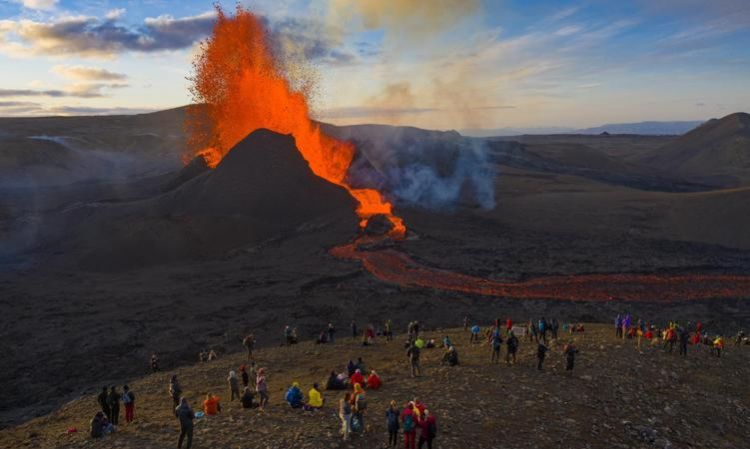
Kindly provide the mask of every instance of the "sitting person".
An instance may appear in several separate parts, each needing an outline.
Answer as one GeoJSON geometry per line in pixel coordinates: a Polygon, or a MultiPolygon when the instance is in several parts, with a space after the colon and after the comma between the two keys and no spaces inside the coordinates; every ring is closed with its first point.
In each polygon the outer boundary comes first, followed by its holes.
{"type": "Polygon", "coordinates": [[[342,379],[343,375],[338,375],[334,370],[330,374],[326,383],[326,390],[342,390],[346,389],[346,383],[344,379],[342,379]]]}
{"type": "Polygon", "coordinates": [[[452,343],[451,339],[446,335],[443,339],[442,342],[443,347],[446,348],[453,346],[452,343]]]}
{"type": "Polygon", "coordinates": [[[90,434],[91,438],[102,438],[104,435],[104,430],[105,420],[103,412],[100,411],[96,413],[95,417],[91,419],[90,424],[90,434]]]}
{"type": "Polygon", "coordinates": [[[207,360],[209,361],[213,361],[217,359],[219,357],[214,349],[211,349],[208,354],[207,360]]]}
{"type": "Polygon", "coordinates": [[[206,416],[212,415],[216,415],[221,412],[220,397],[214,396],[210,393],[208,393],[203,403],[204,407],[204,412],[206,416]]]}
{"type": "Polygon", "coordinates": [[[351,376],[353,375],[357,368],[357,365],[350,359],[347,365],[347,367],[348,375],[351,376]]]}
{"type": "Polygon", "coordinates": [[[317,344],[324,344],[328,343],[328,340],[329,336],[327,331],[322,331],[319,335],[318,339],[316,341],[317,344]]]}
{"type": "Polygon", "coordinates": [[[436,346],[435,340],[433,339],[429,339],[426,344],[426,348],[429,349],[435,348],[436,346]]]}
{"type": "Polygon", "coordinates": [[[350,377],[350,383],[351,385],[358,384],[363,385],[365,384],[365,380],[360,369],[356,369],[354,374],[350,377]]]}
{"type": "Polygon", "coordinates": [[[367,379],[366,385],[368,389],[376,390],[380,388],[382,384],[380,377],[377,374],[375,370],[372,370],[370,374],[367,379]]]}
{"type": "Polygon", "coordinates": [[[308,393],[308,401],[305,409],[309,410],[322,408],[324,401],[318,388],[318,384],[316,382],[308,393]]]}
{"type": "Polygon", "coordinates": [[[302,392],[299,387],[299,383],[295,381],[287,391],[285,395],[285,399],[289,404],[293,408],[299,408],[304,405],[302,392]]]}
{"type": "Polygon", "coordinates": [[[443,356],[442,363],[451,366],[455,366],[459,364],[458,354],[454,346],[450,346],[443,356]]]}
{"type": "Polygon", "coordinates": [[[253,407],[253,402],[254,396],[253,392],[251,388],[246,386],[244,389],[243,394],[240,399],[243,408],[249,409],[253,407]]]}

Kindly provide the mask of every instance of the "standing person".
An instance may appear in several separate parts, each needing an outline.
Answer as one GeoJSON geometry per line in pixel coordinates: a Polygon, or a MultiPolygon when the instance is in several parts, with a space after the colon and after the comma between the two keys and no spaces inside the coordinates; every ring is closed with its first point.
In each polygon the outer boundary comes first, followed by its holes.
{"type": "Polygon", "coordinates": [[[416,427],[417,423],[415,414],[414,413],[414,407],[412,403],[408,403],[405,407],[401,414],[401,419],[404,436],[404,449],[416,449],[416,427]]]}
{"type": "Polygon", "coordinates": [[[108,397],[110,412],[109,421],[115,426],[119,425],[119,413],[121,396],[119,392],[117,391],[116,386],[112,386],[108,397]]]}
{"type": "Polygon", "coordinates": [[[124,385],[123,388],[122,401],[124,405],[125,411],[125,420],[126,424],[131,423],[134,419],[135,400],[135,396],[130,389],[128,385],[124,385]]]}
{"type": "Polygon", "coordinates": [[[176,375],[173,375],[170,381],[169,393],[173,400],[173,408],[177,408],[179,405],[182,392],[181,388],[176,375]]]}
{"type": "Polygon", "coordinates": [[[151,355],[150,361],[151,371],[154,373],[159,371],[158,358],[156,352],[151,355]]]}
{"type": "Polygon", "coordinates": [[[721,353],[724,348],[724,340],[722,336],[717,335],[713,342],[713,347],[716,354],[719,358],[721,357],[721,353]]]}
{"type": "Polygon", "coordinates": [[[265,372],[265,368],[260,368],[257,373],[256,382],[256,390],[259,396],[259,407],[262,411],[268,403],[269,399],[268,388],[265,372]]]}
{"type": "Polygon", "coordinates": [[[357,329],[357,325],[355,321],[353,320],[352,319],[350,326],[352,337],[352,339],[357,339],[358,335],[357,329]]]}
{"type": "Polygon", "coordinates": [[[386,342],[392,341],[393,337],[393,332],[392,323],[391,319],[387,319],[384,324],[384,333],[386,338],[386,342]]]}
{"type": "Polygon", "coordinates": [[[528,327],[529,331],[528,335],[529,337],[529,342],[538,341],[537,333],[538,335],[536,324],[533,320],[529,320],[528,327]]]}
{"type": "Polygon", "coordinates": [[[490,341],[492,349],[491,362],[499,363],[500,359],[501,348],[502,346],[503,340],[501,336],[500,326],[496,326],[490,338],[490,341]]]}
{"type": "Polygon", "coordinates": [[[547,333],[549,329],[548,328],[546,320],[543,316],[539,321],[538,326],[539,335],[540,335],[545,345],[547,342],[547,333]]]}
{"type": "Polygon", "coordinates": [[[253,334],[251,333],[244,338],[242,343],[245,348],[247,352],[247,360],[251,360],[253,357],[253,352],[255,344],[255,338],[253,334]]]}
{"type": "Polygon", "coordinates": [[[558,337],[559,323],[556,318],[553,318],[550,325],[550,329],[552,334],[552,338],[556,341],[558,337]]]}
{"type": "Polygon", "coordinates": [[[481,330],[480,326],[475,324],[471,329],[470,341],[470,345],[472,343],[479,342],[479,336],[481,332],[481,330]]]}
{"type": "Polygon", "coordinates": [[[293,335],[292,328],[288,325],[286,325],[284,329],[284,341],[286,346],[290,346],[293,342],[293,335]]]}
{"type": "Polygon", "coordinates": [[[616,338],[622,338],[622,331],[623,321],[622,316],[618,314],[615,319],[615,326],[616,330],[615,335],[616,338]]]}
{"type": "MultiPolygon", "coordinates": [[[[367,408],[366,394],[361,384],[354,384],[354,391],[351,399],[353,408],[352,423],[356,419],[358,423],[359,430],[363,435],[366,431],[364,418],[367,408]]],[[[355,428],[353,424],[351,428],[355,428]]]]}
{"type": "Polygon", "coordinates": [[[685,328],[680,328],[679,333],[680,355],[686,358],[687,354],[688,345],[690,336],[688,330],[685,328]]]}
{"type": "Polygon", "coordinates": [[[437,433],[436,418],[430,413],[428,409],[425,409],[423,413],[418,418],[418,424],[421,430],[418,446],[419,449],[421,449],[426,441],[427,444],[427,448],[432,449],[432,442],[437,433]]]}
{"type": "Polygon", "coordinates": [[[104,386],[101,393],[97,396],[97,401],[104,415],[104,417],[109,418],[111,415],[110,407],[108,397],[108,391],[106,386],[104,386]]]}
{"type": "Polygon", "coordinates": [[[344,396],[339,402],[339,416],[342,423],[342,427],[340,432],[342,436],[344,441],[348,441],[350,437],[351,431],[352,408],[351,403],[351,393],[347,392],[344,396]]]}
{"type": "Polygon", "coordinates": [[[243,385],[243,387],[248,387],[249,383],[249,375],[247,371],[246,365],[242,364],[240,368],[241,377],[243,385]]]}
{"type": "Polygon", "coordinates": [[[537,367],[538,371],[543,369],[543,364],[546,354],[546,352],[550,350],[549,349],[548,347],[544,345],[542,341],[538,342],[537,357],[538,362],[537,367]]]}
{"type": "Polygon", "coordinates": [[[518,349],[519,342],[513,331],[510,331],[506,344],[507,345],[506,360],[506,365],[511,365],[511,358],[512,360],[512,364],[516,364],[516,353],[518,349]]]}
{"type": "Polygon", "coordinates": [[[506,321],[506,333],[510,333],[513,325],[513,322],[511,318],[509,316],[506,321]]]}
{"type": "Polygon", "coordinates": [[[327,332],[329,341],[332,345],[335,341],[335,334],[336,330],[334,326],[330,321],[328,324],[327,332]]]}
{"type": "Polygon", "coordinates": [[[227,380],[230,391],[230,401],[233,401],[235,398],[240,399],[239,384],[239,380],[237,375],[234,370],[230,370],[228,376],[227,380]]]}
{"type": "Polygon", "coordinates": [[[743,343],[745,336],[744,330],[740,330],[737,334],[735,338],[735,346],[739,346],[743,343]]]}
{"type": "Polygon", "coordinates": [[[178,441],[178,449],[181,449],[184,438],[187,437],[187,449],[191,449],[193,436],[193,421],[195,417],[193,410],[190,407],[186,398],[181,398],[179,406],[175,408],[175,415],[178,419],[180,424],[180,433],[178,441]]]}
{"type": "Polygon", "coordinates": [[[385,413],[387,429],[389,434],[389,437],[387,447],[395,448],[397,444],[399,428],[399,411],[395,401],[391,400],[388,408],[385,413]]]}
{"type": "Polygon", "coordinates": [[[465,316],[463,320],[463,327],[464,331],[467,331],[469,326],[469,317],[467,316],[465,316]]]}
{"type": "Polygon", "coordinates": [[[566,358],[566,371],[570,371],[571,373],[574,367],[575,357],[578,352],[577,348],[571,340],[564,348],[563,352],[566,358]]]}
{"type": "Polygon", "coordinates": [[[413,342],[406,353],[410,363],[411,375],[412,377],[416,377],[421,374],[420,363],[420,350],[418,346],[413,342]]]}

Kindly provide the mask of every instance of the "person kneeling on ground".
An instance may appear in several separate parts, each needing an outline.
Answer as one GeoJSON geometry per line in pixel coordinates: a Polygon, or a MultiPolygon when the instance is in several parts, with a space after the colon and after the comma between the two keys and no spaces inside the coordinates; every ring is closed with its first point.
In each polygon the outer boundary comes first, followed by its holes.
{"type": "Polygon", "coordinates": [[[444,354],[442,360],[443,364],[446,364],[450,366],[455,366],[459,364],[458,354],[454,346],[450,346],[444,354]]]}
{"type": "Polygon", "coordinates": [[[216,415],[221,412],[220,397],[214,396],[210,393],[208,393],[203,403],[205,415],[209,416],[210,415],[216,415]]]}
{"type": "Polygon", "coordinates": [[[353,385],[358,384],[363,385],[365,384],[365,380],[360,369],[356,369],[354,374],[350,377],[350,384],[353,385]]]}
{"type": "Polygon", "coordinates": [[[285,395],[285,399],[289,404],[293,408],[299,408],[303,406],[303,396],[299,386],[299,382],[294,382],[290,388],[287,391],[285,395]]]}
{"type": "Polygon", "coordinates": [[[310,410],[319,409],[323,407],[324,401],[318,389],[318,385],[316,382],[308,393],[308,401],[305,407],[306,410],[310,410]]]}
{"type": "Polygon", "coordinates": [[[104,417],[104,413],[100,411],[96,413],[96,415],[91,419],[90,424],[90,434],[91,438],[102,438],[104,435],[104,424],[105,420],[104,417]]]}
{"type": "Polygon", "coordinates": [[[249,387],[245,387],[243,393],[243,394],[240,399],[243,408],[249,409],[253,407],[253,403],[254,395],[252,389],[249,387]]]}
{"type": "Polygon", "coordinates": [[[367,379],[367,380],[366,384],[368,389],[376,390],[380,388],[382,384],[380,377],[378,375],[375,370],[371,370],[371,372],[367,379]]]}
{"type": "Polygon", "coordinates": [[[330,374],[326,383],[326,390],[342,390],[346,389],[346,385],[345,378],[341,375],[337,374],[334,370],[330,374]]]}

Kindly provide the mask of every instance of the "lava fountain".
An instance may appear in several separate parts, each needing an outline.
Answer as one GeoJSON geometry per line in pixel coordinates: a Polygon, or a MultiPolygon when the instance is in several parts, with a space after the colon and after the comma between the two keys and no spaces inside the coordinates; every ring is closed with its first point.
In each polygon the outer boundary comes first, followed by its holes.
{"type": "Polygon", "coordinates": [[[194,155],[202,156],[210,167],[216,167],[227,153],[246,136],[258,129],[265,128],[278,133],[293,135],[298,149],[315,175],[346,189],[358,203],[356,212],[360,218],[360,226],[364,228],[372,216],[380,214],[386,216],[392,225],[390,236],[398,238],[405,236],[406,228],[402,219],[393,214],[393,207],[378,190],[353,188],[347,183],[347,172],[355,154],[355,148],[351,143],[338,140],[325,134],[310,118],[307,90],[303,88],[295,90],[285,73],[278,56],[273,53],[268,35],[261,20],[254,14],[238,5],[234,17],[228,16],[217,6],[217,19],[211,36],[204,42],[200,53],[194,62],[194,75],[191,89],[195,102],[201,105],[190,112],[187,125],[194,155]]]}

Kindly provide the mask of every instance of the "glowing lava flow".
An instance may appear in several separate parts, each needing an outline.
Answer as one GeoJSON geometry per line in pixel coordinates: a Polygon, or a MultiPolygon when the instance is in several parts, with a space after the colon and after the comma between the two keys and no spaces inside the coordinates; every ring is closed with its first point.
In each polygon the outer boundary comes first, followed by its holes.
{"type": "Polygon", "coordinates": [[[355,242],[331,249],[331,254],[340,258],[359,260],[369,272],[382,281],[406,287],[436,289],[487,296],[523,299],[550,299],[597,302],[616,300],[662,303],[723,298],[750,298],[750,277],[734,275],[659,275],[637,274],[602,274],[542,277],[520,282],[508,282],[492,280],[422,266],[403,253],[392,249],[362,250],[359,245],[377,243],[377,238],[369,240],[362,238],[355,242]]]}
{"type": "Polygon", "coordinates": [[[209,166],[215,167],[232,148],[253,131],[263,128],[280,133],[293,135],[298,149],[316,175],[346,189],[358,202],[357,213],[361,220],[360,225],[365,228],[370,217],[377,214],[384,214],[393,225],[390,236],[403,237],[407,231],[402,219],[393,214],[392,206],[377,190],[352,188],[346,181],[347,173],[355,153],[353,144],[334,139],[321,131],[319,126],[311,121],[305,91],[294,91],[283,68],[271,50],[263,24],[254,14],[238,6],[234,17],[228,17],[217,7],[218,17],[212,35],[204,44],[201,53],[194,63],[195,74],[191,91],[196,100],[206,106],[196,108],[188,121],[192,147],[197,155],[203,156],[209,166]]]}

